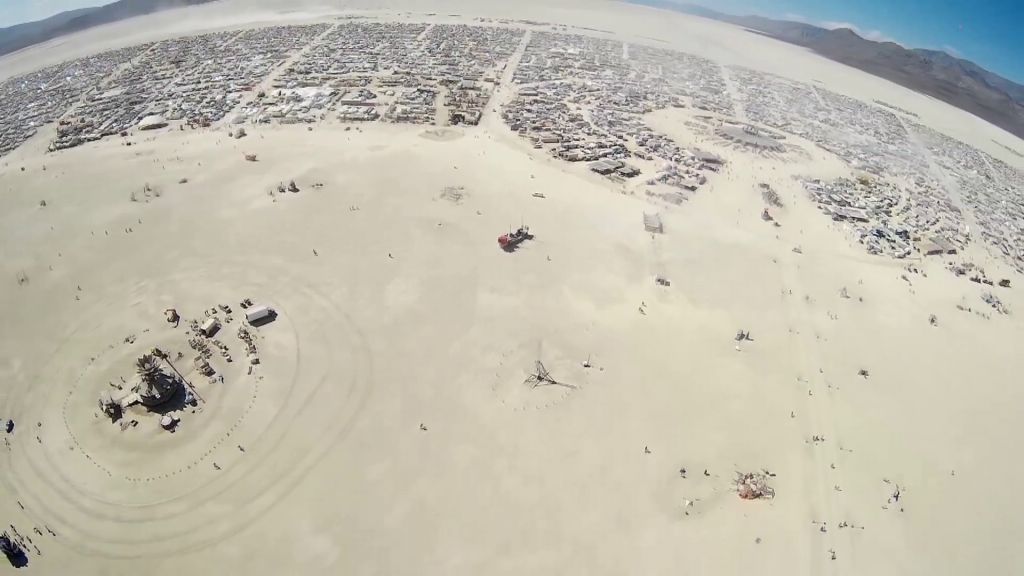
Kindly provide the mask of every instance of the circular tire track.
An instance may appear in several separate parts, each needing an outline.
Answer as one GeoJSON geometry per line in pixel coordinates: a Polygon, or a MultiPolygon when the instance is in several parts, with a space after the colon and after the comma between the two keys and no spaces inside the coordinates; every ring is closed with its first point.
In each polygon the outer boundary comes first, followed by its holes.
{"type": "MultiPolygon", "coordinates": [[[[12,494],[26,504],[28,514],[57,531],[63,544],[87,555],[116,558],[163,556],[212,546],[265,514],[294,488],[331,447],[344,438],[368,399],[372,370],[369,352],[361,332],[323,288],[318,289],[298,277],[278,278],[240,288],[275,304],[292,325],[296,372],[292,375],[286,400],[256,438],[246,437],[247,453],[208,482],[185,494],[137,505],[117,504],[92,493],[65,472],[58,460],[86,457],[79,452],[56,453],[62,446],[44,445],[37,449],[8,452],[7,472],[0,477],[12,494]]],[[[12,413],[40,418],[60,408],[44,403],[66,396],[52,389],[75,379],[59,373],[45,380],[52,383],[50,388],[28,386],[14,396],[22,403],[12,413]]],[[[71,342],[84,337],[82,325],[123,303],[123,297],[103,299],[80,316],[80,322],[54,350],[54,358],[71,342]]],[[[182,286],[199,281],[207,271],[192,269],[182,286]]],[[[211,277],[232,277],[221,264],[211,271],[211,277]]],[[[67,361],[55,363],[59,371],[69,372],[67,361]]],[[[125,490],[138,490],[141,484],[124,482],[125,490]]],[[[278,321],[266,330],[280,329],[288,324],[278,321]]],[[[280,263],[276,270],[288,270],[288,263],[280,263]]],[[[238,277],[247,276],[240,265],[238,277]]],[[[145,284],[134,289],[144,294],[145,284]]],[[[104,491],[118,489],[110,483],[104,491]]]]}

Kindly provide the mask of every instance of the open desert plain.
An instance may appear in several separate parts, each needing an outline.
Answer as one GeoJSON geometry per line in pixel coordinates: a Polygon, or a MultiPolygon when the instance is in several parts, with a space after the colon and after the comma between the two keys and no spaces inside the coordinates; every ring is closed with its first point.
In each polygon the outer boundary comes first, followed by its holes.
{"type": "Polygon", "coordinates": [[[674,574],[871,575],[1014,574],[1024,568],[1024,506],[1016,496],[1024,390],[1024,142],[960,110],[784,43],[724,23],[629,4],[603,1],[290,2],[225,0],[131,19],[72,35],[0,58],[0,414],[0,525],[27,550],[22,572],[40,574],[665,575],[674,574]]]}

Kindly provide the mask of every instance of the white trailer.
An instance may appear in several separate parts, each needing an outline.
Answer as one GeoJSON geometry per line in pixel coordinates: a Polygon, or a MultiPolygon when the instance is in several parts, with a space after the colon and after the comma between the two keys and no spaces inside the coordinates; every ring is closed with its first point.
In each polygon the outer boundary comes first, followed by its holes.
{"type": "Polygon", "coordinates": [[[246,312],[246,319],[249,324],[253,324],[254,323],[270,317],[275,314],[273,310],[267,306],[263,305],[260,305],[249,308],[246,312]]]}
{"type": "Polygon", "coordinates": [[[211,337],[218,331],[220,327],[220,323],[218,319],[212,317],[209,318],[201,325],[200,330],[206,337],[211,337]]]}

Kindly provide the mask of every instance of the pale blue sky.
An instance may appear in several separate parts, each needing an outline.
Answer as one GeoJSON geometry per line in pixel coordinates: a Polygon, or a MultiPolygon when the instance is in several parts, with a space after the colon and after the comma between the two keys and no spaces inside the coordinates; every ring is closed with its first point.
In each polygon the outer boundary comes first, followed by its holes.
{"type": "Polygon", "coordinates": [[[669,0],[679,3],[699,4],[722,12],[739,15],[755,14],[780,19],[801,21],[829,28],[849,28],[871,40],[891,40],[910,48],[926,48],[940,50],[972,61],[1017,82],[1024,83],[1024,0],[669,0]]]}

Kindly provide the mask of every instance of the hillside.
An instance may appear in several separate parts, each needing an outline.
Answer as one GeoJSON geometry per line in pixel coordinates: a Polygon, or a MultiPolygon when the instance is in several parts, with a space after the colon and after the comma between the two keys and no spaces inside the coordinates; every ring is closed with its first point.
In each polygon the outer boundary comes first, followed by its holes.
{"type": "Polygon", "coordinates": [[[106,5],[63,12],[42,20],[20,24],[0,29],[0,55],[12,52],[65,35],[125,19],[166,9],[207,3],[215,0],[120,0],[106,5]]]}
{"type": "Polygon", "coordinates": [[[802,22],[778,20],[757,16],[734,16],[699,6],[679,4],[664,0],[639,0],[637,3],[731,23],[786,42],[806,47],[827,58],[851,66],[938,99],[975,115],[1024,139],[1024,86],[1002,77],[971,62],[939,51],[919,49],[909,49],[892,42],[879,42],[866,39],[846,28],[830,30],[802,22]]]}

